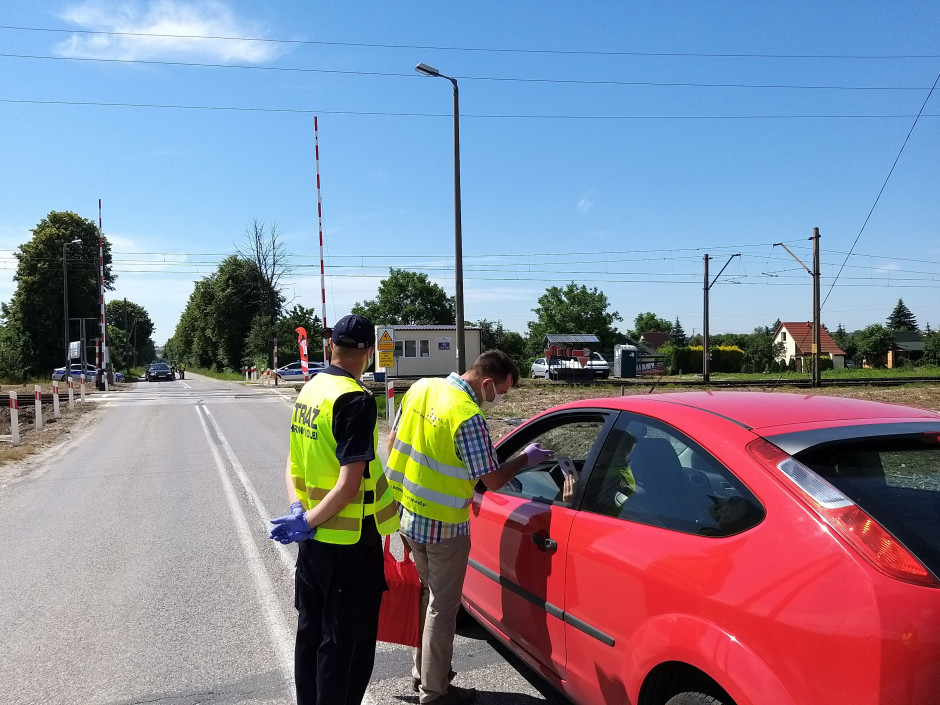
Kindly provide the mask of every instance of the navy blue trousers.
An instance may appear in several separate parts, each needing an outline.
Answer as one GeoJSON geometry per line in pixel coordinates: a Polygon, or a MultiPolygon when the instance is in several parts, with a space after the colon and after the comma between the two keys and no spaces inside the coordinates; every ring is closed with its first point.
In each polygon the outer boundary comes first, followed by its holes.
{"type": "Polygon", "coordinates": [[[379,610],[382,594],[388,588],[385,582],[382,541],[372,522],[364,522],[362,536],[357,544],[344,546],[309,540],[300,543],[295,580],[295,606],[299,612],[295,652],[295,681],[298,705],[361,705],[374,666],[379,610]]]}

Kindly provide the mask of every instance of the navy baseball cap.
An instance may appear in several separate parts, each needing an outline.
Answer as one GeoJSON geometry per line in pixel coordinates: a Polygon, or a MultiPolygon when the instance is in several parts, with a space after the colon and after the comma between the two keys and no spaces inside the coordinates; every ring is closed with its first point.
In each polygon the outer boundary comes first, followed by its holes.
{"type": "Polygon", "coordinates": [[[331,339],[334,344],[343,347],[364,349],[373,346],[375,342],[375,327],[370,320],[360,315],[352,314],[342,317],[332,328],[331,339]]]}

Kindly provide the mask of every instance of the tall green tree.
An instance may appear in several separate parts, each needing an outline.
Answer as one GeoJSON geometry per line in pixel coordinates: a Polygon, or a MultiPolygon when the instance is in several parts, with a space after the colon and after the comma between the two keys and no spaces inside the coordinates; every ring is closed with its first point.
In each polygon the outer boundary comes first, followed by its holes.
{"type": "Polygon", "coordinates": [[[650,311],[636,315],[634,327],[629,334],[633,339],[637,340],[644,334],[650,332],[666,332],[671,333],[672,329],[672,325],[669,321],[659,317],[650,311]]]}
{"type": "Polygon", "coordinates": [[[609,311],[609,302],[605,294],[595,287],[591,288],[571,282],[563,288],[552,286],[538,300],[539,306],[531,310],[536,314],[536,320],[528,322],[528,350],[530,355],[540,355],[545,336],[549,334],[595,334],[600,341],[600,351],[611,351],[620,336],[613,322],[623,320],[617,311],[609,311]]]}
{"type": "Polygon", "coordinates": [[[388,277],[381,282],[375,299],[356,303],[352,308],[352,313],[365,316],[376,325],[441,325],[454,324],[456,320],[454,298],[448,296],[442,287],[430,281],[426,274],[402,269],[391,268],[388,277]]]}
{"type": "MultiPolygon", "coordinates": [[[[43,374],[66,362],[64,285],[67,276],[68,288],[68,318],[89,318],[86,334],[90,340],[98,335],[95,323],[100,317],[98,274],[98,229],[94,222],[71,212],[52,211],[32,230],[33,236],[15,255],[18,261],[14,282],[18,283],[10,302],[0,305],[0,316],[9,330],[22,338],[13,357],[18,360],[24,374],[43,374]],[[68,265],[63,270],[63,248],[68,265]]],[[[102,238],[105,289],[112,289],[115,278],[111,271],[111,248],[107,238],[102,238]]],[[[68,339],[78,340],[79,327],[77,322],[70,324],[68,339]]]]}
{"type": "Polygon", "coordinates": [[[154,329],[154,325],[146,309],[138,304],[124,299],[116,299],[106,303],[112,363],[121,369],[127,369],[134,365],[147,364],[154,358],[154,342],[151,337],[154,329]]]}
{"type": "Polygon", "coordinates": [[[919,331],[916,320],[913,314],[904,303],[902,299],[899,299],[897,304],[888,318],[886,322],[886,326],[889,330],[896,331],[919,331]]]}
{"type": "Polygon", "coordinates": [[[506,330],[501,321],[491,321],[483,319],[473,324],[481,329],[481,345],[483,351],[494,349],[503,351],[522,369],[527,355],[526,340],[522,335],[514,331],[506,330]]]}
{"type": "Polygon", "coordinates": [[[858,349],[854,335],[846,331],[841,322],[840,322],[835,332],[830,335],[842,351],[846,353],[846,360],[857,361],[858,349]]]}
{"type": "Polygon", "coordinates": [[[687,336],[680,322],[678,317],[677,317],[670,332],[670,342],[676,347],[683,347],[687,345],[687,336]]]}
{"type": "Polygon", "coordinates": [[[891,330],[879,324],[872,324],[855,334],[855,339],[859,356],[873,367],[882,369],[885,365],[885,357],[894,345],[894,339],[891,330]]]}

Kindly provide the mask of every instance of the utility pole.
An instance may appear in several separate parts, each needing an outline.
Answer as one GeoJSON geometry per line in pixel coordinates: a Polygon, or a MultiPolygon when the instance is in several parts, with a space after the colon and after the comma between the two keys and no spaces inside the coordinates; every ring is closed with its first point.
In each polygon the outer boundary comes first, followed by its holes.
{"type": "Polygon", "coordinates": [[[709,349],[709,290],[714,284],[734,257],[740,256],[740,252],[730,256],[728,260],[713,280],[709,284],[709,275],[708,262],[710,258],[708,254],[704,254],[704,314],[703,337],[703,382],[707,384],[710,378],[709,365],[710,358],[709,349]]]}
{"type": "Polygon", "coordinates": [[[821,388],[821,372],[820,361],[821,337],[820,330],[821,326],[820,315],[820,286],[819,227],[814,227],[813,236],[809,239],[813,240],[813,270],[808,267],[792,252],[782,243],[774,243],[787,251],[813,278],[813,334],[812,351],[813,355],[812,388],[821,388]]]}

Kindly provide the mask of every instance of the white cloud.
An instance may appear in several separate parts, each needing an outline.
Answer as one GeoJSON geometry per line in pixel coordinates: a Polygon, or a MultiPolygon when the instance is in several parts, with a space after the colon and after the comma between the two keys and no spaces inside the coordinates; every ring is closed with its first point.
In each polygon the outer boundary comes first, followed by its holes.
{"type": "Polygon", "coordinates": [[[281,53],[280,46],[266,42],[225,39],[210,39],[206,37],[262,37],[263,29],[258,24],[238,17],[229,5],[218,0],[157,0],[153,2],[115,2],[111,0],[88,0],[65,10],[59,17],[88,30],[124,33],[120,34],[77,34],[58,45],[57,50],[61,55],[71,57],[140,60],[200,59],[209,61],[262,63],[281,53]]]}
{"type": "Polygon", "coordinates": [[[577,209],[582,213],[588,213],[594,206],[594,201],[587,197],[583,197],[578,201],[577,205],[577,209]]]}

